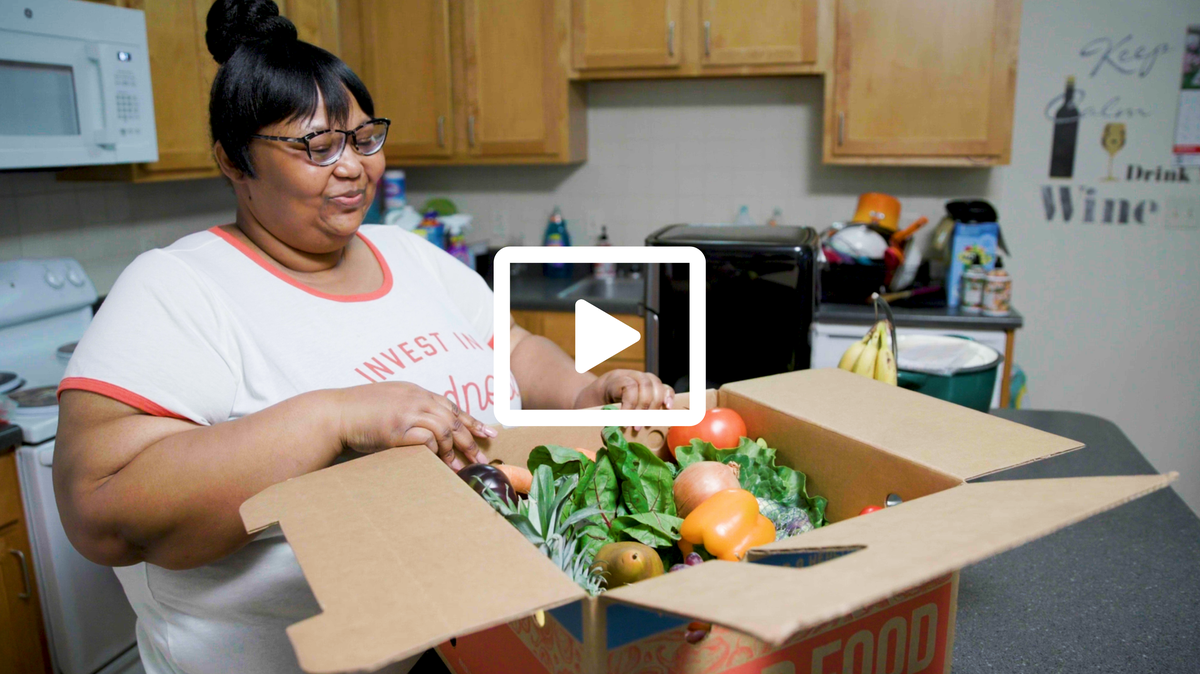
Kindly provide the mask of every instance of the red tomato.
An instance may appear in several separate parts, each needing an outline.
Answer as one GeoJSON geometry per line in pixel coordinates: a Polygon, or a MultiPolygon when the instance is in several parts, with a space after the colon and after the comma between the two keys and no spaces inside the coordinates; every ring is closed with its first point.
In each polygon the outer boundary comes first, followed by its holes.
{"type": "Polygon", "coordinates": [[[885,509],[883,507],[876,505],[869,505],[860,511],[859,515],[864,515],[885,509]]]}
{"type": "Polygon", "coordinates": [[[744,421],[736,411],[726,408],[713,408],[708,410],[700,423],[690,427],[671,427],[668,432],[667,441],[673,455],[676,447],[688,445],[694,437],[712,443],[717,449],[732,449],[738,446],[740,438],[747,435],[747,429],[744,421]]]}

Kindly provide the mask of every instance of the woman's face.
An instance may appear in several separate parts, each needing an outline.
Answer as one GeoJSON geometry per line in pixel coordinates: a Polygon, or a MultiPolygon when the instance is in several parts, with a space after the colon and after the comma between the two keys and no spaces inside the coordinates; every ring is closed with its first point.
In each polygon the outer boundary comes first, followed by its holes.
{"type": "MultiPolygon", "coordinates": [[[[385,168],[385,159],[382,150],[370,156],[362,156],[348,138],[340,158],[329,166],[319,166],[310,161],[303,144],[257,139],[251,142],[248,153],[256,175],[241,182],[248,200],[243,205],[274,236],[295,249],[314,254],[331,252],[345,246],[358,229],[369,206],[374,199],[376,187],[385,168]]],[[[322,98],[318,102],[315,115],[310,119],[276,123],[259,130],[260,135],[296,137],[331,128],[322,98]]],[[[370,119],[350,95],[351,106],[344,130],[352,130],[370,119]]]]}

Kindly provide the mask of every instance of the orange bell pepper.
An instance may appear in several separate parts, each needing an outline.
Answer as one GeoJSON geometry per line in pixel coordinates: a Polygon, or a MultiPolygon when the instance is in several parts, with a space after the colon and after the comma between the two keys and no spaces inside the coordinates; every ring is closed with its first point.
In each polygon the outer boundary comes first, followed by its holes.
{"type": "Polygon", "coordinates": [[[775,528],[771,521],[759,513],[757,499],[748,491],[741,488],[720,491],[706,499],[686,517],[680,529],[681,537],[679,546],[685,555],[691,552],[695,545],[702,544],[707,551],[718,559],[729,561],[740,561],[749,549],[775,540],[775,528]]]}

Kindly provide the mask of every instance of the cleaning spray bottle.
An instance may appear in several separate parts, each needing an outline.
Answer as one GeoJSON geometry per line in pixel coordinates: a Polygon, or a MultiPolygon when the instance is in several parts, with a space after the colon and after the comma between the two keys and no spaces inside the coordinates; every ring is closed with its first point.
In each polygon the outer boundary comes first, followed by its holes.
{"type": "MultiPolygon", "coordinates": [[[[566,221],[557,205],[551,215],[546,228],[543,245],[548,247],[563,246],[571,246],[570,239],[566,221]]],[[[572,265],[568,263],[552,262],[543,265],[543,275],[552,278],[569,278],[572,274],[572,265]]]]}

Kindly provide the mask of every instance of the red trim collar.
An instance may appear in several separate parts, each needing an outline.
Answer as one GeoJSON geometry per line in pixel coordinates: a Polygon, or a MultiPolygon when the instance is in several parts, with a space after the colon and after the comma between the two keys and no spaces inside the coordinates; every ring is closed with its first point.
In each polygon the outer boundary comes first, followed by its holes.
{"type": "Polygon", "coordinates": [[[213,226],[209,231],[228,242],[262,268],[281,280],[318,298],[341,302],[358,302],[374,300],[387,295],[393,285],[393,277],[388,264],[375,245],[360,232],[355,233],[370,249],[380,266],[384,276],[383,282],[379,288],[369,293],[350,295],[333,295],[316,290],[285,274],[244,243],[218,226],[213,226]]]}

